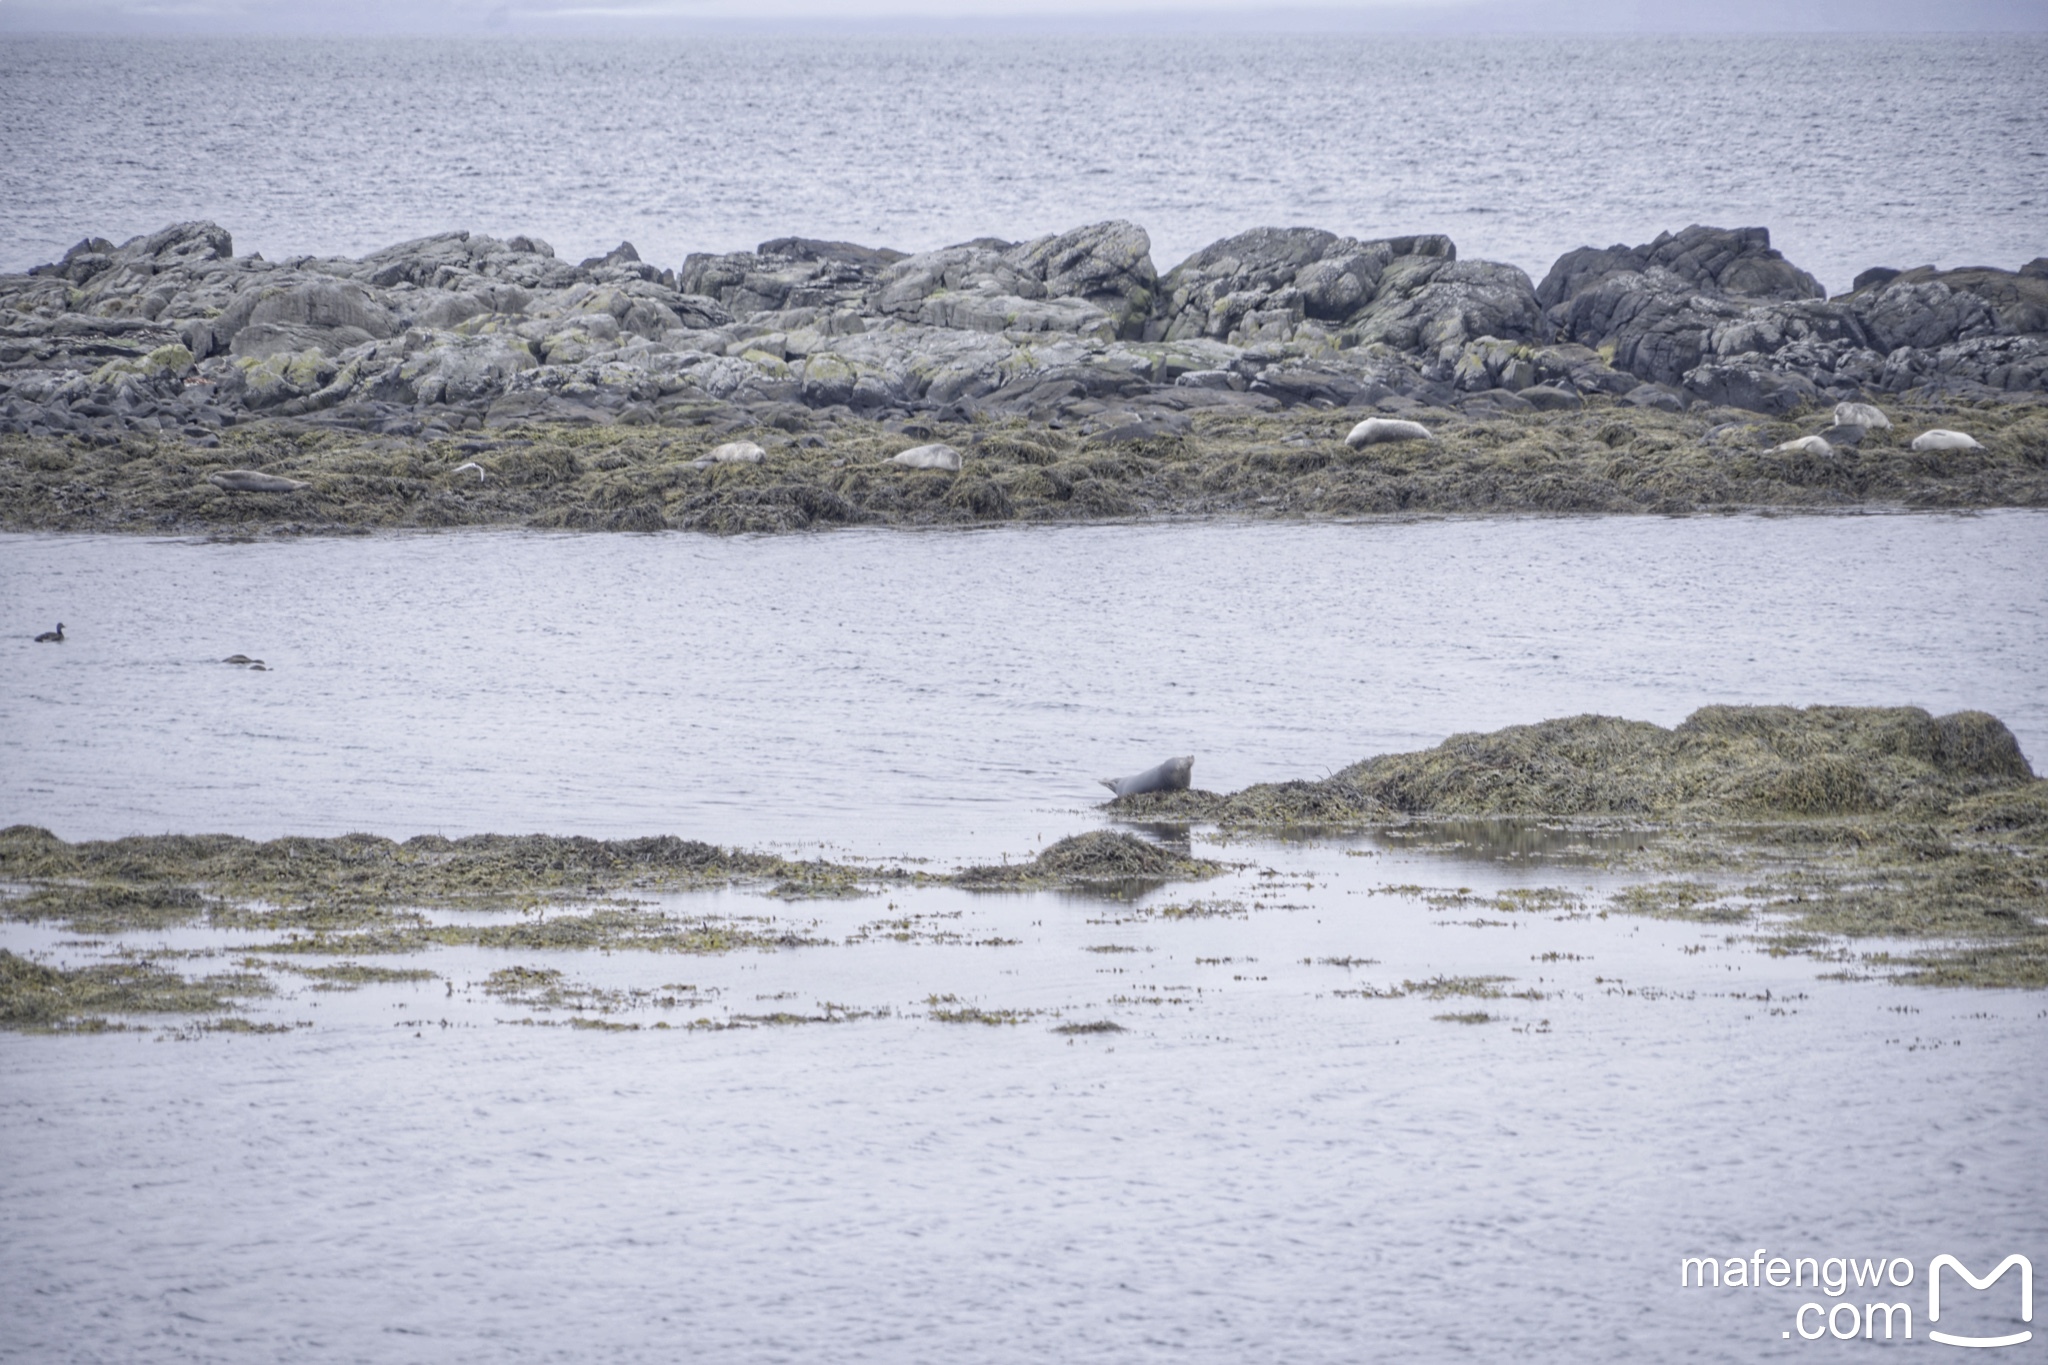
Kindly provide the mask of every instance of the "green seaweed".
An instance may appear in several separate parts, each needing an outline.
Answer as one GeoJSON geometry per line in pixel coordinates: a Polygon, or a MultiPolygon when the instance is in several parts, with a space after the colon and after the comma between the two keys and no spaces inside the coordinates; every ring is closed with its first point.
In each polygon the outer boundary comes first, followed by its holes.
{"type": "Polygon", "coordinates": [[[945,1023],[968,1023],[992,1026],[1014,1026],[1045,1012],[1037,1009],[985,1009],[962,1001],[956,994],[934,994],[927,997],[928,1017],[935,1021],[945,1023]]]}
{"type": "Polygon", "coordinates": [[[1124,894],[1172,880],[1195,880],[1216,876],[1227,870],[1225,864],[1177,853],[1158,844],[1122,832],[1096,831],[1065,838],[1053,843],[1028,862],[970,866],[952,875],[953,883],[972,889],[1033,890],[1062,887],[1079,889],[1108,888],[1124,894]]]}
{"type": "Polygon", "coordinates": [[[119,958],[72,969],[51,967],[0,948],[0,1028],[34,1032],[97,1031],[112,1027],[106,1015],[225,1014],[238,1010],[237,999],[272,993],[268,979],[253,973],[221,973],[194,981],[147,961],[119,958]]]}
{"type": "MultiPolygon", "coordinates": [[[[748,423],[743,414],[692,400],[664,401],[663,425],[568,426],[518,423],[486,432],[395,438],[270,416],[235,425],[196,445],[177,435],[61,437],[0,436],[0,529],[336,533],[367,528],[514,525],[605,531],[783,532],[856,524],[928,525],[1230,515],[1299,518],[1457,513],[1661,513],[1767,507],[1824,511],[1873,506],[1945,508],[2048,505],[2048,419],[2027,403],[1976,404],[1965,419],[1986,449],[1931,459],[1881,432],[1827,458],[1775,449],[1801,426],[1723,410],[1665,414],[1593,395],[1580,411],[1470,417],[1431,415],[1436,440],[1348,449],[1342,439],[1360,414],[1301,407],[1281,412],[1197,411],[1182,434],[1122,440],[1020,419],[922,420],[920,438],[953,444],[966,458],[957,477],[886,464],[911,438],[872,419],[823,411],[748,423]],[[210,485],[205,475],[226,468],[254,468],[307,483],[293,494],[237,495],[210,485]],[[755,440],[769,455],[760,465],[704,464],[709,448],[732,438],[755,440]],[[1744,420],[1742,439],[1726,440],[1729,419],[1744,420]]],[[[1943,426],[1962,419],[1929,410],[1924,419],[1943,426]]],[[[278,372],[306,357],[275,357],[278,372]]]]}

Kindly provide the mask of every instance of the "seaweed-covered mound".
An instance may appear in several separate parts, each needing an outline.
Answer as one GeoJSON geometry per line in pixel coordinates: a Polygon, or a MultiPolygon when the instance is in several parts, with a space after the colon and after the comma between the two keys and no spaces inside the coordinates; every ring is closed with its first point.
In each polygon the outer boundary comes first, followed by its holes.
{"type": "Polygon", "coordinates": [[[68,970],[39,963],[0,948],[0,1029],[35,1031],[94,1031],[110,1027],[107,1014],[221,1014],[235,1011],[234,997],[269,994],[271,988],[264,978],[254,973],[229,973],[194,981],[146,962],[119,960],[68,970]]]}
{"type": "Polygon", "coordinates": [[[683,429],[539,425],[414,440],[262,422],[233,428],[210,450],[164,435],[131,434],[99,446],[75,437],[0,435],[0,529],[159,533],[213,529],[282,534],[496,525],[607,531],[789,532],[852,525],[925,526],[1235,515],[1298,518],[1467,513],[1679,513],[1709,509],[2048,506],[2048,409],[2004,403],[1975,407],[1890,405],[1893,427],[1866,431],[1855,446],[1796,445],[1822,418],[1767,418],[1717,407],[1673,413],[1597,396],[1570,410],[1407,409],[1436,439],[1352,448],[1345,442],[1360,413],[1324,408],[1173,410],[1159,400],[1067,418],[993,418],[935,414],[910,420],[792,407],[683,429]],[[934,441],[960,452],[958,472],[899,466],[896,455],[934,441]],[[1912,449],[1913,433],[1934,426],[1964,429],[1980,446],[1932,453],[1912,449]],[[228,471],[256,472],[303,486],[287,493],[236,492],[228,471]],[[741,440],[761,449],[758,461],[721,460],[715,452],[741,440]]]}
{"type": "Polygon", "coordinates": [[[1604,716],[1581,716],[1452,737],[1432,750],[1367,758],[1322,781],[1259,785],[1227,796],[1197,791],[1128,798],[1110,803],[1111,810],[1131,818],[1209,820],[1231,825],[1376,823],[1411,816],[1621,817],[1660,820],[1774,819],[1885,814],[1919,817],[1943,816],[1977,795],[2029,785],[2035,777],[2011,732],[1992,715],[1971,711],[1936,717],[1919,708],[1713,706],[1700,709],[1674,729],[1604,716]]]}
{"type": "Polygon", "coordinates": [[[1196,879],[1215,875],[1224,870],[1221,863],[1185,856],[1154,843],[1124,833],[1097,831],[1060,839],[1027,863],[973,866],[960,871],[953,880],[967,887],[1034,888],[1055,885],[1196,879]]]}
{"type": "Polygon", "coordinates": [[[632,886],[688,886],[714,883],[731,877],[778,875],[792,866],[777,858],[732,851],[671,836],[612,841],[576,837],[478,835],[455,840],[423,835],[402,842],[363,833],[330,838],[289,837],[263,842],[227,835],[163,835],[71,844],[42,828],[19,825],[0,830],[0,879],[20,882],[78,878],[119,884],[123,899],[157,911],[204,908],[196,893],[165,888],[214,887],[245,894],[354,896],[421,903],[537,891],[632,886]]]}
{"type": "Polygon", "coordinates": [[[1934,717],[1919,708],[1781,707],[1703,707],[1674,729],[1607,717],[1585,716],[1450,738],[1434,751],[1369,759],[1338,774],[1396,812],[1418,814],[1521,815],[1614,815],[1656,818],[1799,817],[1887,812],[1933,814],[1977,793],[2029,781],[2034,777],[2011,732],[1994,717],[1977,711],[1934,717]]]}

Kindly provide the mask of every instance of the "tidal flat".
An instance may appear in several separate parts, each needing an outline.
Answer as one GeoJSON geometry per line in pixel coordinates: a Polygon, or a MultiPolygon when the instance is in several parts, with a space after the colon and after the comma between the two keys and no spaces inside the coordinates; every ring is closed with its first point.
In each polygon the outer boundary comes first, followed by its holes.
{"type": "MultiPolygon", "coordinates": [[[[1093,922],[1171,932],[1175,922],[1254,921],[1275,910],[1312,910],[1329,888],[1407,899],[1470,929],[1626,916],[1711,926],[1767,954],[1819,959],[1834,978],[1935,986],[2048,989],[2048,794],[2003,723],[1981,712],[1935,717],[1918,708],[1707,707],[1673,728],[1592,716],[1454,737],[1432,750],[1371,758],[1318,781],[1268,784],[1225,796],[1193,789],[1114,799],[1102,811],[1151,835],[1102,829],[1057,840],[1028,860],[939,871],[743,853],[670,837],[622,841],[539,837],[274,839],[165,836],[71,843],[26,825],[0,831],[0,914],[12,922],[96,938],[107,953],[67,968],[4,951],[0,1021],[27,1030],[104,1029],[113,1019],[179,1012],[225,1019],[295,975],[319,990],[438,980],[436,949],[554,955],[594,953],[705,956],[788,950],[881,951],[882,943],[1004,950],[1023,940],[976,928],[960,901],[904,912],[895,898],[925,892],[1055,898],[1098,907],[1093,922]],[[1490,841],[1533,868],[1597,873],[1603,887],[1515,884],[1488,892],[1284,870],[1261,862],[1276,834],[1313,849],[1362,837],[1427,860],[1490,841]],[[886,913],[800,919],[790,911],[888,896],[886,913]],[[163,961],[230,958],[240,973],[182,977],[163,961]],[[203,930],[190,945],[138,956],[137,938],[203,930]],[[1229,891],[1188,897],[1176,884],[1221,880],[1229,891]],[[716,910],[701,903],[711,891],[730,893],[716,910]],[[1219,856],[1195,853],[1197,830],[1219,856]]],[[[488,998],[583,1020],[697,998],[685,988],[606,990],[565,979],[562,966],[498,965],[481,987],[488,998]]],[[[1546,998],[1508,975],[1444,973],[1346,989],[1365,998],[1546,998]]],[[[1102,1001],[1002,1006],[931,991],[925,1014],[934,1021],[1006,1024],[1100,1008],[1102,1001]]],[[[890,1012],[821,998],[814,1011],[742,1011],[724,1024],[847,1022],[890,1012]]],[[[1186,986],[1151,987],[1110,997],[1110,1006],[1194,1005],[1186,986]]],[[[1082,947],[1110,959],[1159,947],[1110,941],[1082,947]]],[[[813,986],[830,993],[839,971],[822,965],[813,986]]],[[[1351,972],[1363,959],[1323,957],[1351,972]]]]}
{"type": "Polygon", "coordinates": [[[1278,413],[1127,411],[1099,423],[993,419],[880,421],[790,407],[784,415],[682,427],[525,425],[424,438],[380,436],[267,419],[227,429],[205,447],[176,436],[62,437],[0,436],[0,529],[224,535],[342,534],[373,529],[501,526],[610,531],[782,532],[848,526],[960,526],[1232,517],[1319,519],[1446,513],[1662,513],[2048,507],[2048,413],[2035,403],[1960,400],[1888,401],[1895,424],[1825,450],[1779,448],[1827,426],[1824,412],[1772,417],[1730,408],[1668,413],[1594,395],[1579,410],[1481,416],[1425,408],[1414,411],[1435,439],[1349,448],[1344,438],[1365,412],[1302,406],[1278,413]],[[292,492],[234,492],[208,481],[226,470],[250,470],[304,485],[292,492]],[[892,465],[895,454],[935,442],[960,451],[958,472],[892,465]],[[1930,428],[1966,428],[1982,449],[1914,451],[1913,436],[1930,428]],[[713,449],[744,440],[761,449],[759,462],[711,462],[713,449]]]}

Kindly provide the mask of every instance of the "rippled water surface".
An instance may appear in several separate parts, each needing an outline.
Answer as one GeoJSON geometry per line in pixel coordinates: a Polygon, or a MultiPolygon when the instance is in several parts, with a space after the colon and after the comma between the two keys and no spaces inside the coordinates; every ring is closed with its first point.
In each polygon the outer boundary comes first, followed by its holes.
{"type": "Polygon", "coordinates": [[[619,836],[669,831],[726,843],[825,840],[864,854],[995,857],[1092,822],[1098,779],[1193,752],[1197,784],[1218,790],[1327,772],[1374,753],[1426,747],[1453,733],[1593,711],[1671,724],[1710,702],[1904,704],[1994,711],[2035,755],[2048,754],[2048,693],[2040,684],[2048,606],[2048,517],[2024,512],[1973,516],[1506,519],[1310,526],[1217,524],[737,538],[438,533],[237,545],[58,536],[0,536],[0,577],[17,637],[66,621],[65,647],[0,649],[0,818],[39,822],[70,838],[209,828],[245,834],[550,832],[619,836]],[[250,673],[217,662],[234,653],[266,659],[273,671],[250,673]]]}
{"type": "MultiPolygon", "coordinates": [[[[440,949],[409,960],[435,979],[332,993],[294,984],[250,1008],[287,1035],[0,1037],[0,1358],[30,1360],[1211,1361],[1793,1359],[1822,1349],[1781,1335],[1810,1293],[1678,1290],[1681,1255],[2048,1256],[2039,1166],[2048,1011],[2038,993],[1906,990],[1766,953],[1743,930],[1598,915],[1619,873],[1474,834],[1446,851],[1359,837],[1194,847],[1242,864],[1219,881],[1118,900],[912,888],[850,901],[782,903],[748,889],[671,899],[684,913],[758,916],[816,945],[713,956],[440,949]],[[483,979],[508,964],[559,969],[584,990],[626,992],[607,1033],[486,995],[483,979]],[[1505,976],[1499,999],[1385,997],[1405,980],[1505,976]],[[1580,898],[1555,912],[1476,911],[1469,897],[1544,885],[1580,898]],[[1018,1023],[944,1023],[931,1001],[951,997],[1018,1023]],[[1196,894],[1237,908],[1213,917],[1160,914],[1196,894]],[[1101,1018],[1126,1032],[1068,1038],[1051,1026],[1101,1018]],[[863,1018],[776,1026],[831,1003],[863,1018]]],[[[1593,710],[1671,723],[1704,702],[1904,702],[1999,713],[2037,761],[2048,750],[2048,515],[1226,524],[735,538],[447,534],[245,544],[0,536],[0,822],[35,821],[71,838],[163,830],[672,832],[733,843],[954,860],[1022,853],[1099,823],[1091,779],[1192,749],[1204,786],[1302,775],[1460,731],[1593,710]],[[218,663],[237,651],[268,660],[265,674],[218,663]],[[26,640],[61,617],[64,647],[26,640]]],[[[196,929],[127,935],[118,945],[193,972],[232,966],[252,935],[196,929]]],[[[110,949],[46,926],[0,924],[0,946],[73,962],[110,949]]]]}
{"type": "Polygon", "coordinates": [[[1837,291],[1868,265],[2017,265],[2048,250],[2048,106],[2041,97],[2048,42],[2037,35],[1685,39],[1112,36],[1053,39],[679,39],[626,42],[13,39],[0,45],[0,269],[48,261],[88,233],[119,239],[189,217],[219,220],[244,252],[354,254],[452,227],[546,236],[572,261],[630,238],[647,259],[672,267],[690,250],[733,250],[792,233],[919,250],[989,234],[1017,239],[1114,216],[1147,226],[1161,271],[1208,242],[1254,226],[1308,224],[1365,236],[1447,231],[1467,256],[1513,262],[1538,277],[1568,248],[1646,240],[1691,223],[1770,226],[1781,249],[1837,291]]]}

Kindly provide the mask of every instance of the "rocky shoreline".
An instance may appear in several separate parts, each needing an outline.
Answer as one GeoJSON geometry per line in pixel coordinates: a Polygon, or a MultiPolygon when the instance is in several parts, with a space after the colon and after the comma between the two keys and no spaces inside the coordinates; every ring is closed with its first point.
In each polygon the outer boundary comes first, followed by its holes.
{"type": "Polygon", "coordinates": [[[1754,506],[2036,506],[2048,501],[2048,257],[2015,270],[1870,269],[1837,299],[1770,247],[1767,230],[1691,227],[1647,244],[1567,252],[1539,284],[1515,267],[1463,259],[1441,235],[1361,241],[1314,229],[1257,229],[1212,245],[1160,275],[1143,228],[1112,221],[1021,244],[985,239],[919,254],[790,237],[661,269],[627,245],[572,266],[539,240],[447,233],[353,259],[238,257],[220,226],[186,223],[120,245],[89,238],[56,263],[0,280],[0,484],[7,528],[150,530],[528,524],[620,529],[780,530],[819,525],[1228,514],[1345,515],[1409,511],[1667,511],[1754,506]],[[1355,421],[1375,415],[1422,421],[1432,441],[1352,451],[1342,440],[1355,421]],[[1914,451],[1911,439],[1931,426],[1966,430],[1981,450],[1914,451]],[[1874,402],[1894,427],[1829,424],[1837,402],[1874,402]],[[922,470],[889,461],[928,443],[957,452],[922,470]],[[1806,434],[1825,444],[1778,450],[1806,434]]]}

